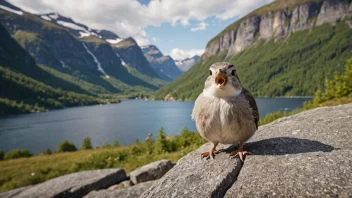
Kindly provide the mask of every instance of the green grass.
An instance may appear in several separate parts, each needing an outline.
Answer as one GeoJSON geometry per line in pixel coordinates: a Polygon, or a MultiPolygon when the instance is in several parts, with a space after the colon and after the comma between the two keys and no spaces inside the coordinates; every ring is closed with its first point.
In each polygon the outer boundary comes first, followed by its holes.
{"type": "Polygon", "coordinates": [[[78,38],[81,40],[85,42],[93,43],[97,45],[101,44],[105,44],[106,42],[102,39],[99,38],[95,36],[85,36],[87,37],[78,38]]]}
{"type": "Polygon", "coordinates": [[[1,192],[28,185],[33,185],[55,177],[84,170],[90,170],[106,168],[123,168],[129,172],[143,165],[162,159],[168,159],[175,162],[186,154],[197,148],[205,142],[197,133],[184,129],[181,134],[174,137],[165,136],[161,128],[155,141],[151,140],[144,142],[137,143],[133,145],[108,148],[81,150],[74,152],[55,153],[50,155],[42,155],[34,157],[0,161],[0,192],[1,192]]]}

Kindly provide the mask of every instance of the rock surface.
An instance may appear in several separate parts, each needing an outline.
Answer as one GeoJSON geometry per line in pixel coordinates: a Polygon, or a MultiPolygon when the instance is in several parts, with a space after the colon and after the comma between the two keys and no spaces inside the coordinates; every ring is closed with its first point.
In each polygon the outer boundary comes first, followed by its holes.
{"type": "Polygon", "coordinates": [[[11,191],[0,194],[0,197],[29,198],[27,197],[39,197],[43,198],[50,197],[82,197],[90,192],[94,190],[102,189],[117,183],[126,179],[126,175],[124,169],[101,169],[103,170],[85,171],[62,176],[36,185],[28,188],[18,193],[12,194],[8,194],[12,192],[11,191]]]}
{"type": "Polygon", "coordinates": [[[84,197],[85,198],[135,198],[139,197],[142,193],[149,189],[155,181],[149,181],[147,182],[141,183],[125,189],[114,190],[114,191],[109,190],[105,190],[93,191],[84,197]]]}
{"type": "MultiPolygon", "coordinates": [[[[263,197],[352,197],[352,191],[352,104],[332,107],[323,107],[300,113],[293,116],[283,118],[265,126],[261,126],[252,139],[245,145],[245,149],[252,152],[252,156],[247,156],[242,167],[242,163],[237,158],[230,159],[227,152],[218,154],[214,160],[200,160],[200,154],[210,148],[209,142],[178,161],[177,165],[140,197],[263,197]]],[[[228,151],[234,149],[230,147],[228,151]]]]}
{"type": "Polygon", "coordinates": [[[170,160],[161,160],[146,165],[139,168],[129,173],[130,179],[134,185],[139,183],[157,179],[161,178],[164,174],[170,170],[173,166],[170,160]]]}

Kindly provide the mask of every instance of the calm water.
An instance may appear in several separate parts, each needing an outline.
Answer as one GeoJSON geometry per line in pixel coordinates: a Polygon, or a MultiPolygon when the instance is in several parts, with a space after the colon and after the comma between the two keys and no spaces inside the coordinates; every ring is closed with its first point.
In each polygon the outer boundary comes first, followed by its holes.
{"type": "MultiPolygon", "coordinates": [[[[121,144],[127,145],[133,143],[137,137],[143,141],[149,132],[152,132],[155,137],[160,127],[164,127],[166,134],[177,134],[181,132],[182,128],[187,127],[191,130],[196,130],[194,121],[190,119],[194,102],[172,102],[154,101],[128,100],[121,103],[101,106],[95,106],[71,108],[60,110],[54,110],[49,112],[26,114],[7,117],[0,119],[0,150],[7,151],[18,148],[27,148],[32,152],[36,154],[49,148],[55,151],[57,144],[66,139],[73,142],[76,146],[80,146],[83,138],[87,136],[91,137],[94,146],[101,146],[105,142],[112,143],[114,139],[119,140],[121,144]]],[[[257,102],[260,111],[260,115],[263,116],[268,113],[280,110],[290,110],[301,107],[303,102],[310,99],[302,98],[258,98],[257,102]]]]}

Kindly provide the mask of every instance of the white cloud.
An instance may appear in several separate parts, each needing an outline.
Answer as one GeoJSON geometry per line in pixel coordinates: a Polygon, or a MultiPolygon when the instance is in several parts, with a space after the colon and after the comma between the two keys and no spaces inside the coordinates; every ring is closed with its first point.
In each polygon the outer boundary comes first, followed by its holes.
{"type": "Polygon", "coordinates": [[[155,43],[157,41],[156,37],[152,37],[151,40],[153,40],[155,43]]]}
{"type": "Polygon", "coordinates": [[[204,0],[161,0],[159,1],[153,0],[147,5],[142,5],[136,0],[44,0],[9,0],[9,2],[27,11],[34,13],[46,13],[55,11],[65,16],[69,16],[74,20],[96,29],[105,29],[113,31],[123,38],[130,36],[141,42],[146,42],[147,40],[144,28],[150,26],[159,26],[163,23],[169,23],[172,25],[181,25],[186,26],[190,25],[189,20],[200,21],[197,27],[191,29],[195,31],[207,27],[201,22],[210,17],[216,17],[219,21],[241,16],[263,5],[273,1],[273,0],[210,0],[205,3],[204,0]]]}
{"type": "Polygon", "coordinates": [[[201,23],[197,24],[197,26],[193,28],[191,28],[191,31],[194,31],[205,30],[208,25],[208,24],[204,22],[199,22],[201,23]]]}
{"type": "Polygon", "coordinates": [[[175,60],[182,60],[184,59],[193,57],[193,56],[197,55],[201,56],[204,52],[204,49],[198,49],[184,50],[177,48],[175,48],[171,50],[170,56],[175,60]]]}

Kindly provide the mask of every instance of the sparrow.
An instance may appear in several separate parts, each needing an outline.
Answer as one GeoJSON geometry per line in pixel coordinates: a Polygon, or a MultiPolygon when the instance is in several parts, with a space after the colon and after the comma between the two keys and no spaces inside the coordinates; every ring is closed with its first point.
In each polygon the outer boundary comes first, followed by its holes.
{"type": "Polygon", "coordinates": [[[241,86],[241,82],[238,76],[234,65],[226,62],[219,62],[211,65],[209,69],[209,75],[205,82],[203,91],[196,99],[192,113],[192,118],[196,123],[196,127],[200,135],[205,139],[213,144],[210,150],[201,154],[201,157],[212,158],[221,151],[216,149],[216,147],[219,143],[226,144],[234,144],[238,145],[238,150],[231,152],[230,156],[238,156],[243,161],[244,156],[252,154],[251,153],[243,150],[244,143],[253,135],[258,128],[259,114],[258,108],[255,99],[249,91],[241,86]]]}

